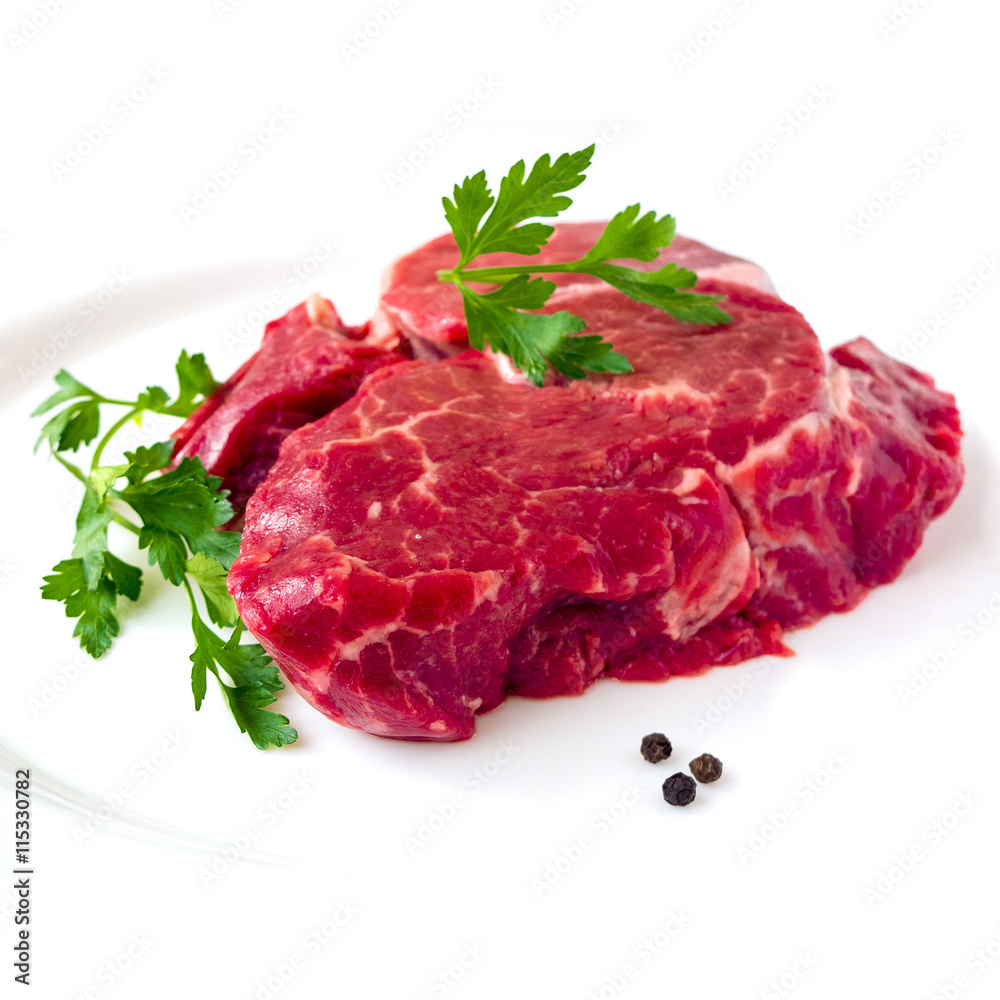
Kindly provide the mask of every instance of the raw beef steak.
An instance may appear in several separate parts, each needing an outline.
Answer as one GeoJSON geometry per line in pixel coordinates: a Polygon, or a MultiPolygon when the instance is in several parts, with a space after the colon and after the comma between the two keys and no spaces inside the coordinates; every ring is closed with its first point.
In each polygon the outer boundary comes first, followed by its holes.
{"type": "MultiPolygon", "coordinates": [[[[571,309],[631,360],[635,373],[534,387],[505,379],[490,359],[473,351],[437,362],[407,361],[371,374],[350,402],[288,436],[274,466],[247,506],[245,533],[228,582],[245,622],[307,700],[335,720],[377,735],[411,739],[460,740],[473,734],[475,715],[497,706],[510,693],[540,697],[583,692],[598,676],[651,680],[784,650],[781,633],[856,604],[871,586],[894,579],[918,545],[928,522],[950,505],[962,482],[958,415],[951,397],[934,389],[932,381],[859,339],[825,357],[810,326],[793,307],[747,285],[702,279],[698,290],[725,294],[734,323],[713,329],[684,324],[597,283],[558,290],[547,309],[571,309]]],[[[433,302],[430,319],[413,325],[457,337],[433,302]]]]}
{"type": "Polygon", "coordinates": [[[222,477],[237,515],[232,525],[239,525],[246,503],[277,457],[280,444],[291,431],[331,411],[352,396],[367,373],[405,359],[403,354],[360,340],[365,331],[344,326],[330,301],[314,296],[267,325],[260,349],[176,431],[175,461],[186,455],[198,455],[210,473],[222,477]]]}
{"type": "MultiPolygon", "coordinates": [[[[315,295],[266,327],[261,349],[204,403],[177,432],[176,458],[198,454],[210,473],[222,476],[237,514],[228,527],[240,527],[245,504],[276,459],[280,443],[292,430],[331,411],[351,396],[367,372],[413,355],[433,359],[468,349],[461,299],[453,287],[437,281],[436,270],[453,265],[458,251],[451,235],[437,239],[396,262],[385,275],[389,286],[374,320],[362,328],[344,326],[331,303],[315,295]],[[443,324],[452,339],[447,343],[432,343],[443,324]],[[407,310],[391,305],[395,301],[410,303],[407,310]]],[[[770,281],[759,266],[679,236],[661,260],[674,260],[707,275],[723,276],[770,290],[770,281]]],[[[537,260],[543,263],[582,257],[597,238],[606,223],[561,224],[537,260]]],[[[563,288],[601,284],[590,276],[555,275],[555,279],[563,288]]],[[[494,254],[482,258],[483,262],[503,263],[520,259],[514,254],[494,254]]],[[[492,358],[509,375],[507,358],[492,358]]],[[[660,261],[638,266],[656,268],[660,261]]]]}
{"type": "MultiPolygon", "coordinates": [[[[383,277],[383,289],[379,308],[372,321],[372,338],[378,342],[396,343],[401,336],[411,342],[416,357],[431,359],[455,354],[467,347],[467,334],[461,297],[453,285],[440,282],[436,272],[454,267],[458,257],[457,244],[449,233],[434,240],[393,263],[383,277]]],[[[766,273],[757,265],[679,235],[656,261],[647,263],[628,261],[628,266],[652,271],[671,261],[693,270],[702,278],[714,277],[745,284],[773,293],[774,289],[766,273]]],[[[598,239],[607,222],[560,224],[537,256],[531,258],[532,262],[542,264],[564,262],[582,258],[598,239]]],[[[590,275],[553,274],[545,276],[564,290],[603,283],[590,275]]],[[[524,256],[510,253],[495,253],[476,258],[475,267],[525,264],[524,256]]]]}

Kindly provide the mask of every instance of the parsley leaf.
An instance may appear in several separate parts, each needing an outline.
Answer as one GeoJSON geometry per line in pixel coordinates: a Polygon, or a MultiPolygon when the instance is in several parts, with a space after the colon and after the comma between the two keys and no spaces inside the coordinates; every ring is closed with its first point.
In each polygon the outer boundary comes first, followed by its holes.
{"type": "Polygon", "coordinates": [[[129,484],[117,495],[141,517],[142,525],[139,541],[140,548],[148,548],[150,564],[159,564],[164,576],[178,586],[184,577],[188,550],[218,559],[228,569],[238,552],[239,536],[237,532],[219,532],[215,530],[233,517],[233,508],[226,498],[228,492],[220,489],[222,479],[207,475],[199,459],[186,457],[172,470],[157,477],[129,484]]]}
{"type": "Polygon", "coordinates": [[[190,357],[186,351],[182,351],[175,368],[179,385],[179,394],[172,406],[176,416],[188,417],[196,407],[220,385],[214,378],[206,362],[203,354],[199,353],[190,357]]]}
{"type": "Polygon", "coordinates": [[[55,416],[44,425],[35,447],[36,452],[40,444],[47,440],[54,451],[76,451],[82,444],[87,444],[95,438],[99,430],[99,409],[98,400],[86,399],[78,401],[55,416]]]}
{"type": "Polygon", "coordinates": [[[528,176],[523,160],[516,163],[502,180],[495,200],[483,171],[465,179],[442,204],[461,256],[455,268],[437,274],[440,280],[454,283],[462,295],[471,346],[483,351],[486,345],[505,355],[537,386],[543,385],[548,366],[575,380],[591,372],[625,374],[633,370],[627,360],[598,336],[577,337],[586,327],[580,318],[568,312],[540,313],[557,287],[553,282],[529,275],[547,273],[588,274],[606,282],[634,300],[662,310],[683,321],[717,326],[732,319],[715,304],[723,297],[690,292],[697,279],[694,273],[671,262],[652,272],[610,263],[617,260],[655,261],[674,238],[677,226],[673,217],[641,212],[640,204],[632,204],[612,217],[592,247],[580,260],[534,266],[530,261],[505,266],[469,268],[470,263],[481,254],[503,252],[529,256],[537,255],[555,230],[553,226],[526,221],[533,218],[557,216],[573,202],[565,193],[583,182],[595,147],[561,155],[553,162],[547,154],[537,160],[528,176]],[[485,294],[470,288],[470,280],[498,286],[485,294]]]}
{"type": "Polygon", "coordinates": [[[703,324],[718,325],[730,322],[732,318],[714,304],[723,297],[677,290],[694,284],[695,274],[670,263],[658,271],[646,272],[609,264],[596,264],[588,268],[588,272],[602,279],[634,300],[656,307],[683,321],[703,324]]]}
{"type": "Polygon", "coordinates": [[[227,572],[224,566],[217,560],[198,552],[188,559],[185,566],[186,574],[197,583],[202,594],[211,621],[220,626],[235,626],[239,618],[235,602],[226,587],[227,572]]]}
{"type": "Polygon", "coordinates": [[[177,398],[172,402],[166,391],[159,386],[149,386],[138,398],[138,407],[162,414],[186,418],[204,401],[219,384],[214,378],[206,362],[203,353],[190,356],[183,350],[175,366],[179,389],[177,398]]]}
{"type": "Polygon", "coordinates": [[[546,357],[555,369],[575,379],[583,378],[586,371],[597,373],[622,374],[630,373],[634,370],[628,359],[613,350],[611,344],[594,335],[579,337],[566,337],[559,341],[546,357]]]}
{"type": "Polygon", "coordinates": [[[141,587],[141,571],[105,551],[103,570],[92,586],[88,585],[82,559],[78,558],[58,562],[50,575],[43,577],[42,598],[66,603],[66,616],[79,619],[73,633],[74,637],[79,637],[83,648],[93,657],[98,658],[108,649],[121,628],[115,613],[118,593],[134,601],[138,599],[141,587]]]}
{"type": "Polygon", "coordinates": [[[245,732],[259,749],[266,749],[269,744],[280,746],[296,742],[297,733],[286,716],[265,709],[276,701],[275,692],[284,689],[277,670],[259,644],[241,644],[242,623],[238,624],[229,640],[224,642],[199,616],[190,590],[192,610],[192,628],[197,645],[190,657],[192,664],[192,684],[196,710],[200,708],[207,689],[207,674],[210,670],[215,676],[241,732],[245,732]],[[220,677],[220,667],[234,684],[229,685],[220,677]]]}
{"type": "Polygon", "coordinates": [[[72,635],[80,637],[82,647],[95,658],[101,656],[110,646],[113,638],[120,633],[120,625],[115,614],[116,602],[116,594],[113,586],[106,578],[101,578],[94,588],[81,588],[65,600],[67,617],[79,619],[72,635]]]}
{"type": "Polygon", "coordinates": [[[60,370],[53,379],[61,387],[58,391],[49,397],[32,412],[31,416],[39,416],[63,402],[80,397],[86,397],[97,398],[97,393],[77,380],[65,370],[60,370]]]}
{"type": "Polygon", "coordinates": [[[470,344],[481,351],[487,342],[492,349],[508,355],[516,366],[536,385],[543,385],[548,360],[557,350],[562,340],[584,328],[584,322],[574,314],[564,311],[549,315],[521,311],[496,305],[493,300],[494,293],[503,296],[504,288],[487,295],[480,295],[461,285],[460,289],[465,299],[470,344]]]}
{"type": "Polygon", "coordinates": [[[110,552],[105,552],[105,566],[107,574],[114,585],[118,593],[133,601],[137,601],[140,594],[142,581],[142,570],[119,559],[110,552]]]}
{"type": "Polygon", "coordinates": [[[127,465],[97,467],[87,479],[83,498],[77,519],[73,555],[81,560],[85,582],[89,588],[95,587],[104,568],[104,558],[107,548],[107,529],[113,517],[108,501],[108,492],[113,483],[125,473],[127,465]]]}
{"type": "Polygon", "coordinates": [[[608,223],[598,240],[582,259],[587,263],[619,259],[630,259],[649,262],[656,259],[661,249],[670,245],[676,233],[676,223],[674,218],[668,215],[657,219],[656,213],[651,211],[640,217],[640,204],[635,204],[616,214],[608,223]]]}
{"type": "Polygon", "coordinates": [[[556,289],[555,282],[539,278],[532,279],[526,274],[519,274],[507,281],[494,291],[484,295],[477,294],[477,299],[486,299],[494,307],[504,307],[527,310],[537,310],[543,307],[556,289]]]}
{"type": "Polygon", "coordinates": [[[52,574],[43,578],[42,598],[64,602],[72,595],[86,586],[83,574],[82,559],[69,559],[57,563],[52,574]]]}
{"type": "Polygon", "coordinates": [[[131,484],[135,485],[144,479],[153,472],[166,468],[170,463],[176,442],[172,441],[157,442],[150,447],[140,446],[133,452],[126,451],[124,455],[129,462],[129,467],[126,474],[131,484]]]}
{"type": "Polygon", "coordinates": [[[147,386],[146,391],[140,394],[137,399],[137,406],[143,410],[147,410],[151,412],[163,413],[168,406],[170,398],[168,393],[161,386],[147,386]]]}
{"type": "Polygon", "coordinates": [[[580,185],[586,179],[582,171],[589,167],[595,147],[591,146],[576,153],[564,153],[552,163],[547,153],[538,159],[526,178],[524,160],[517,162],[502,180],[493,210],[471,242],[470,251],[474,257],[485,253],[504,252],[532,255],[538,253],[555,229],[543,224],[518,225],[530,218],[556,216],[572,204],[572,200],[563,193],[580,185]]]}
{"type": "Polygon", "coordinates": [[[454,202],[446,197],[442,199],[446,217],[451,227],[461,254],[461,263],[466,264],[474,255],[473,241],[481,221],[494,202],[492,195],[487,185],[485,171],[481,171],[472,177],[466,177],[462,185],[455,185],[453,192],[454,202]]]}

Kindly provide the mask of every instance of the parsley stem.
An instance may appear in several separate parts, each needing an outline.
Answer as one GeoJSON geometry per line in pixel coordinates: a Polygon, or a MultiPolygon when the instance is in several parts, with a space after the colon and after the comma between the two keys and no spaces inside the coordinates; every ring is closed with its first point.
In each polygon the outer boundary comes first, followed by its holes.
{"type": "MultiPolygon", "coordinates": [[[[186,573],[182,578],[182,584],[187,592],[193,619],[204,628],[208,629],[200,615],[192,586],[186,573]]],[[[221,684],[221,679],[218,674],[216,664],[210,664],[210,668],[221,684]]]]}
{"type": "Polygon", "coordinates": [[[582,261],[576,261],[547,265],[521,265],[481,268],[460,268],[449,271],[442,270],[437,273],[439,279],[458,283],[463,280],[471,280],[489,282],[494,278],[502,278],[522,274],[561,273],[585,273],[589,265],[582,261]]]}
{"type": "Polygon", "coordinates": [[[127,401],[123,400],[113,399],[101,396],[95,396],[94,398],[98,403],[103,404],[123,406],[135,408],[136,400],[131,400],[127,401]]]}
{"type": "Polygon", "coordinates": [[[198,611],[193,591],[187,576],[186,573],[182,578],[182,584],[187,592],[192,611],[193,616],[197,618],[201,621],[198,611]]]}
{"type": "Polygon", "coordinates": [[[138,536],[141,532],[141,529],[118,512],[113,512],[112,517],[113,521],[138,536]]]}
{"type": "Polygon", "coordinates": [[[95,450],[92,461],[92,470],[96,469],[100,464],[100,460],[104,450],[118,431],[136,416],[142,412],[141,408],[134,407],[134,403],[125,405],[132,405],[133,408],[115,423],[108,431],[101,440],[95,450]]]}
{"type": "Polygon", "coordinates": [[[87,478],[77,466],[62,457],[57,451],[53,450],[52,454],[55,459],[69,471],[72,475],[86,485],[87,478]]]}
{"type": "MultiPolygon", "coordinates": [[[[193,618],[197,619],[198,623],[207,629],[208,627],[200,615],[194,592],[187,574],[182,577],[182,584],[187,592],[192,612],[193,618]]],[[[214,664],[211,668],[219,678],[214,664]]]]}
{"type": "MultiPolygon", "coordinates": [[[[200,614],[193,589],[186,573],[182,578],[182,584],[186,591],[188,596],[193,618],[197,620],[198,624],[207,629],[209,628],[205,623],[200,614]]],[[[241,618],[237,617],[237,621],[230,638],[241,635],[245,627],[241,618]]],[[[221,679],[218,674],[217,666],[212,663],[209,667],[215,675],[218,680],[222,683],[221,679]]]]}

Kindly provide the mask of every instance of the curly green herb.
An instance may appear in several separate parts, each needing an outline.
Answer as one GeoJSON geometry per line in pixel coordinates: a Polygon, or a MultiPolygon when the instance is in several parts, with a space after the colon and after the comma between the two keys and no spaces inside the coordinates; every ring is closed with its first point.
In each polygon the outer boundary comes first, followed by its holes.
{"type": "Polygon", "coordinates": [[[503,252],[529,256],[539,254],[555,227],[526,220],[557,216],[573,203],[564,193],[582,184],[594,152],[594,145],[578,152],[562,154],[553,163],[547,154],[537,160],[527,177],[524,161],[516,163],[502,180],[496,197],[490,192],[484,170],[454,186],[453,199],[443,198],[444,210],[461,255],[454,269],[439,272],[438,279],[455,284],[463,298],[470,345],[481,351],[487,346],[506,355],[535,385],[542,386],[548,365],[573,379],[583,378],[586,372],[631,373],[631,363],[598,335],[577,336],[587,324],[571,312],[540,313],[557,287],[553,281],[530,276],[551,273],[589,274],[606,282],[633,299],[660,309],[685,322],[718,325],[732,321],[716,304],[722,297],[687,291],[697,282],[695,273],[671,263],[651,272],[609,263],[615,260],[654,261],[673,240],[676,229],[674,217],[644,213],[636,203],[613,216],[594,245],[579,261],[532,265],[530,261],[502,267],[469,268],[469,264],[483,254],[503,252]],[[499,285],[493,292],[477,292],[469,286],[468,281],[499,285]]]}
{"type": "Polygon", "coordinates": [[[71,558],[60,561],[44,579],[42,598],[64,602],[67,617],[78,619],[73,634],[95,659],[104,654],[121,631],[117,613],[119,597],[136,602],[142,588],[142,570],[118,558],[109,549],[108,529],[113,523],[133,533],[153,566],[174,586],[184,586],[190,602],[195,645],[191,681],[197,711],[206,695],[208,670],[215,675],[237,724],[259,748],[289,744],[298,738],[286,717],[267,709],[283,686],[277,668],[259,645],[239,642],[245,627],[225,586],[226,573],[239,551],[239,532],[218,530],[234,516],[220,477],[209,476],[198,458],[184,458],[170,471],[175,442],[165,441],[124,453],[125,463],[101,465],[103,454],[116,435],[132,422],[139,423],[146,412],[186,418],[218,386],[202,356],[182,353],[176,365],[179,388],[174,400],[159,386],[150,386],[133,401],[104,397],[61,370],[56,377],[59,389],[33,412],[36,417],[68,403],[46,422],[35,448],[46,442],[53,457],[84,485],[71,558]],[[95,441],[100,431],[102,405],[125,408],[125,412],[97,442],[87,472],[65,456],[95,441]],[[232,630],[225,639],[202,620],[195,591],[199,591],[208,617],[216,626],[232,630]],[[121,512],[130,507],[139,523],[121,512]]]}

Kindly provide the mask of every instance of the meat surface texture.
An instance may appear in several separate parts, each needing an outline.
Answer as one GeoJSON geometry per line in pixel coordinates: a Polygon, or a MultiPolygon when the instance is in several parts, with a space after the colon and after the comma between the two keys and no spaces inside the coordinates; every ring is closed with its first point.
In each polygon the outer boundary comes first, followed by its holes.
{"type": "Polygon", "coordinates": [[[280,444],[293,430],[326,414],[352,396],[368,373],[405,359],[403,354],[364,341],[365,330],[345,327],[330,301],[315,296],[266,326],[260,350],[209,397],[176,432],[175,459],[197,455],[211,474],[221,476],[236,512],[233,526],[239,526],[246,503],[277,457],[280,444]]]}
{"type": "MultiPolygon", "coordinates": [[[[430,359],[448,356],[468,347],[462,299],[454,285],[439,282],[436,272],[453,268],[458,256],[457,245],[449,233],[398,259],[385,273],[379,309],[372,321],[372,337],[378,341],[393,344],[402,337],[411,343],[416,357],[430,359]]],[[[653,262],[626,262],[629,266],[652,271],[672,261],[692,270],[703,278],[717,278],[749,285],[771,293],[775,291],[766,273],[755,263],[724,253],[684,236],[677,236],[669,247],[653,262]]],[[[549,241],[532,261],[545,264],[581,259],[597,241],[606,222],[558,224],[549,241]]],[[[556,283],[563,292],[603,284],[590,275],[551,274],[545,276],[556,283]]],[[[490,267],[524,263],[524,256],[508,253],[495,253],[476,258],[475,267],[490,267]]]]}
{"type": "MultiPolygon", "coordinates": [[[[406,360],[372,372],[348,402],[288,435],[272,469],[247,506],[242,548],[228,580],[244,621],[307,700],[336,721],[383,737],[457,741],[472,736],[476,715],[498,706],[508,694],[538,697],[581,693],[600,676],[650,681],[784,650],[782,633],[854,606],[872,586],[895,579],[920,542],[928,522],[949,507],[961,484],[960,431],[954,400],[926,377],[858,339],[825,356],[811,328],[795,309],[750,284],[707,278],[698,290],[725,295],[734,323],[712,329],[679,322],[597,283],[572,282],[557,290],[547,310],[570,309],[632,361],[634,374],[552,382],[539,389],[506,377],[489,358],[471,351],[439,361],[406,360]]],[[[414,261],[393,269],[381,317],[415,336],[461,343],[465,327],[435,286],[420,303],[400,275],[414,261]]]]}

